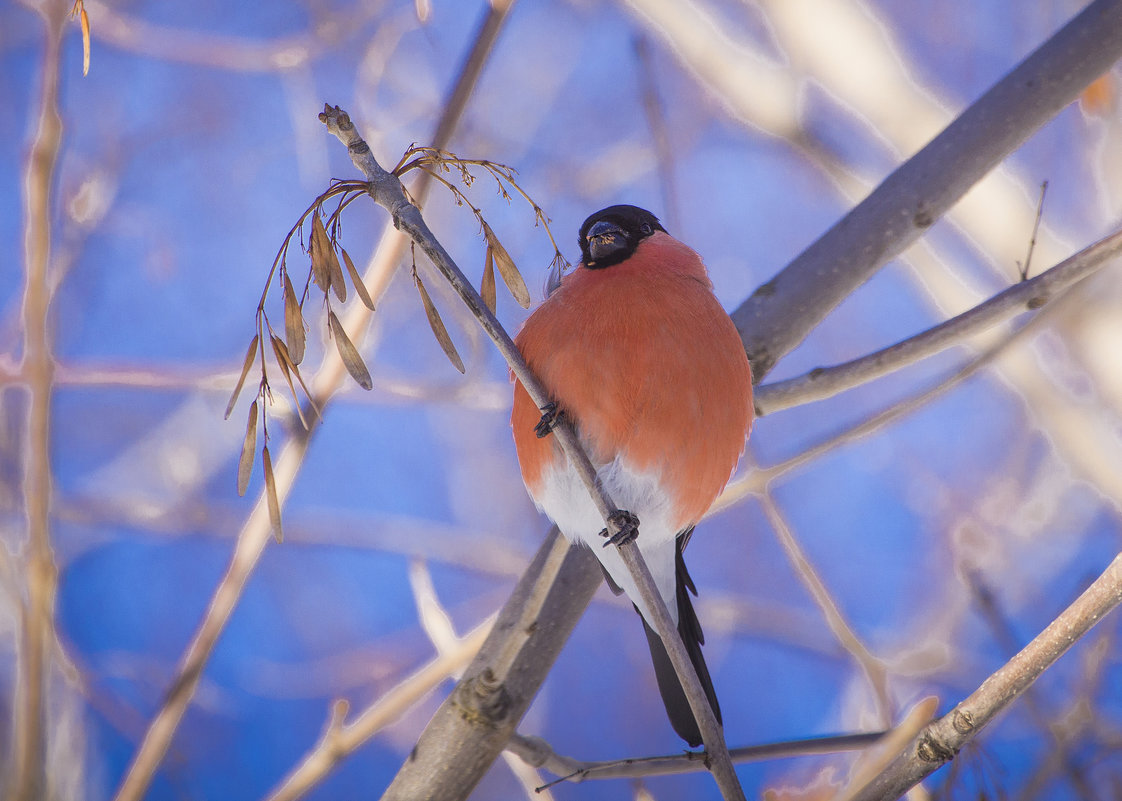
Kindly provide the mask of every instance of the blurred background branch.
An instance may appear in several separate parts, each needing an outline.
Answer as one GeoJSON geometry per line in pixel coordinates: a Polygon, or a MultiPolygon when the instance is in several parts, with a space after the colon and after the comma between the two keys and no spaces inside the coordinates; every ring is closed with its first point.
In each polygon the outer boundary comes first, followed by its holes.
{"type": "MultiPolygon", "coordinates": [[[[219,423],[268,259],[291,221],[331,176],[352,173],[313,118],[327,96],[348,106],[379,157],[435,135],[459,153],[513,164],[565,243],[587,213],[615,201],[645,204],[704,255],[723,302],[733,309],[954,119],[959,111],[1074,16],[1117,12],[1115,3],[909,5],[821,0],[478,4],[377,0],[327,4],[86,4],[94,53],[84,79],[79,25],[63,22],[71,4],[17,0],[6,5],[0,59],[7,207],[39,210],[0,218],[10,277],[0,287],[0,706],[14,724],[0,731],[5,781],[25,787],[47,775],[55,799],[109,798],[173,685],[177,720],[162,731],[167,758],[150,760],[146,798],[266,797],[326,742],[324,709],[378,710],[410,698],[307,784],[307,798],[331,798],[385,788],[453,687],[436,669],[415,696],[414,677],[438,662],[449,632],[477,632],[533,564],[518,592],[546,594],[559,627],[513,660],[524,731],[565,752],[603,760],[673,749],[628,606],[602,592],[594,566],[564,559],[561,584],[533,581],[554,540],[534,560],[544,527],[521,490],[507,429],[508,375],[440,287],[430,287],[468,370],[462,379],[429,340],[396,233],[348,216],[345,233],[380,310],[339,315],[372,371],[373,392],[336,391],[342,369],[310,305],[307,370],[329,410],[301,458],[277,458],[278,484],[290,485],[283,547],[246,551],[247,506],[233,490],[242,425],[219,423]],[[40,171],[42,99],[52,92],[62,128],[53,169],[40,171]],[[42,335],[51,378],[32,384],[33,339],[42,335]],[[42,261],[21,245],[29,228],[50,235],[42,261]],[[415,598],[440,598],[426,631],[415,598]],[[419,593],[414,559],[425,558],[431,589],[419,593]],[[576,678],[590,661],[602,668],[591,685],[576,678]],[[29,490],[45,474],[50,493],[29,490]]],[[[966,697],[1009,656],[974,588],[990,586],[1011,629],[1041,631],[1118,551],[1122,407],[1118,270],[1106,266],[1035,313],[979,333],[962,346],[812,404],[789,406],[757,422],[746,469],[690,545],[708,651],[731,739],[742,744],[877,728],[885,709],[906,710],[919,696],[966,697]],[[831,601],[817,607],[770,530],[765,500],[781,510],[793,545],[831,601]],[[830,631],[829,605],[884,670],[876,687],[830,631]]],[[[821,365],[844,365],[968,312],[1016,282],[1045,178],[1050,192],[1033,263],[1048,266],[1116,229],[1122,212],[1119,83],[1106,16],[1073,53],[1080,66],[1022,90],[1051,96],[1052,112],[1028,100],[1009,117],[1051,119],[922,235],[831,312],[785,311],[820,323],[767,377],[776,387],[821,365]]],[[[1117,664],[1117,621],[1110,617],[1034,685],[1032,705],[1014,704],[949,769],[924,780],[935,795],[1104,796],[1116,786],[1121,706],[1108,677],[1117,664]]],[[[748,792],[842,793],[879,769],[870,755],[829,755],[738,768],[748,792]]],[[[553,256],[518,210],[483,190],[472,195],[528,279],[553,256]]],[[[610,781],[552,788],[556,798],[705,797],[704,777],[669,775],[643,786],[610,781]]],[[[480,742],[477,797],[527,797],[542,779],[511,757],[488,772],[506,730],[480,742]]],[[[474,222],[434,195],[424,214],[466,268],[485,262],[474,222]]],[[[281,451],[302,439],[292,403],[277,396],[270,431],[281,451]]],[[[498,315],[513,331],[523,311],[500,301],[498,315]]],[[[487,661],[513,641],[497,632],[487,661]]]]}

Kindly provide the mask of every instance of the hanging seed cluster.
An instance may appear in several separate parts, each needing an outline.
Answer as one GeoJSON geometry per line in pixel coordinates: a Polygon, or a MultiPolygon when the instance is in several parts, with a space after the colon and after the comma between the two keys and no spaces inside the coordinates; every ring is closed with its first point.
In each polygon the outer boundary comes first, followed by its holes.
{"type": "MultiPolygon", "coordinates": [[[[268,419],[262,404],[272,404],[267,350],[288,387],[301,423],[306,430],[310,425],[296,385],[317,418],[321,413],[299,370],[305,354],[307,324],[303,312],[314,285],[322,294],[329,334],[348,373],[366,391],[373,387],[371,372],[337,316],[332,302],[345,303],[349,294],[348,283],[364,306],[374,312],[374,303],[350,255],[339,243],[341,213],[350,203],[367,193],[367,184],[359,181],[337,181],[313,202],[288,233],[274,261],[256,311],[256,329],[243,362],[241,373],[225,411],[228,419],[255,363],[260,373],[257,393],[250,407],[237,474],[238,495],[245,495],[256,459],[259,424],[262,436],[261,456],[267,504],[276,541],[282,541],[280,505],[268,443],[268,419]],[[268,292],[278,274],[284,310],[283,337],[277,334],[265,308],[268,292]],[[289,247],[296,239],[311,262],[302,281],[293,281],[287,262],[289,247]],[[329,213],[323,207],[336,198],[335,209],[329,213]],[[304,227],[310,227],[305,247],[304,227]]],[[[452,193],[457,205],[469,207],[479,223],[486,247],[480,294],[493,314],[497,306],[496,269],[516,302],[528,309],[530,296],[525,283],[512,258],[482,214],[453,179],[468,188],[475,182],[474,167],[493,178],[503,199],[511,201],[510,189],[532,206],[536,224],[544,228],[556,252],[550,268],[559,272],[570,267],[557,247],[544,212],[515,181],[513,168],[483,160],[467,160],[434,148],[412,146],[406,152],[392,172],[399,177],[414,169],[423,171],[452,193]]],[[[414,247],[411,273],[431,330],[449,360],[462,374],[466,368],[434,303],[417,270],[414,247]]]]}

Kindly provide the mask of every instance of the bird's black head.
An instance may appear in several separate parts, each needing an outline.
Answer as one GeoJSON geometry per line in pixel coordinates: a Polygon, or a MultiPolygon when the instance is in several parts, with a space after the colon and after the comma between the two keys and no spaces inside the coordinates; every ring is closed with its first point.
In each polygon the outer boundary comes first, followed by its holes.
{"type": "Polygon", "coordinates": [[[656,217],[648,211],[632,205],[616,205],[601,210],[590,216],[581,226],[578,237],[583,263],[588,269],[600,269],[620,263],[631,256],[640,242],[657,231],[665,231],[656,217]]]}

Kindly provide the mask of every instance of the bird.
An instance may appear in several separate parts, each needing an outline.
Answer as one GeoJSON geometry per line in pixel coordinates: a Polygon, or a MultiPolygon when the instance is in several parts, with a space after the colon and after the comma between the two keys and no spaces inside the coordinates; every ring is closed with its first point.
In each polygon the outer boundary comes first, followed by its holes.
{"type": "Polygon", "coordinates": [[[736,327],[716,297],[703,260],[693,249],[670,235],[653,213],[633,205],[614,205],[588,216],[578,231],[581,261],[525,320],[514,342],[552,401],[540,409],[515,378],[511,426],[522,477],[531,498],[571,542],[587,544],[598,557],[610,588],[629,597],[643,621],[658,686],[672,727],[692,748],[703,744],[699,727],[646,606],[617,549],[607,539],[606,524],[551,431],[560,416],[572,425],[610,498],[622,512],[623,536],[634,536],[639,549],[683,641],[718,722],[722,716],[701,647],[705,639],[690,597],[697,593],[682,556],[695,527],[729,481],[744,450],[753,422],[751,367],[736,327]]]}

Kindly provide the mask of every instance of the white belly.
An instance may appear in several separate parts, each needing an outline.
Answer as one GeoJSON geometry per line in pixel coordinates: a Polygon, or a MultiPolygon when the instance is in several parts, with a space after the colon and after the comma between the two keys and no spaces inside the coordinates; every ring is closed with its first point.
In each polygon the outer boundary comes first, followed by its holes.
{"type": "MultiPolygon", "coordinates": [[[[677,623],[675,560],[675,539],[680,530],[671,501],[660,489],[658,472],[635,472],[618,458],[598,470],[604,489],[618,508],[634,513],[640,521],[637,543],[673,621],[677,623]]],[[[566,458],[547,469],[542,486],[537,493],[530,492],[538,507],[554,521],[571,542],[588,544],[614,580],[650,623],[651,618],[616,547],[603,547],[605,540],[599,534],[606,527],[586,488],[566,458]]]]}

